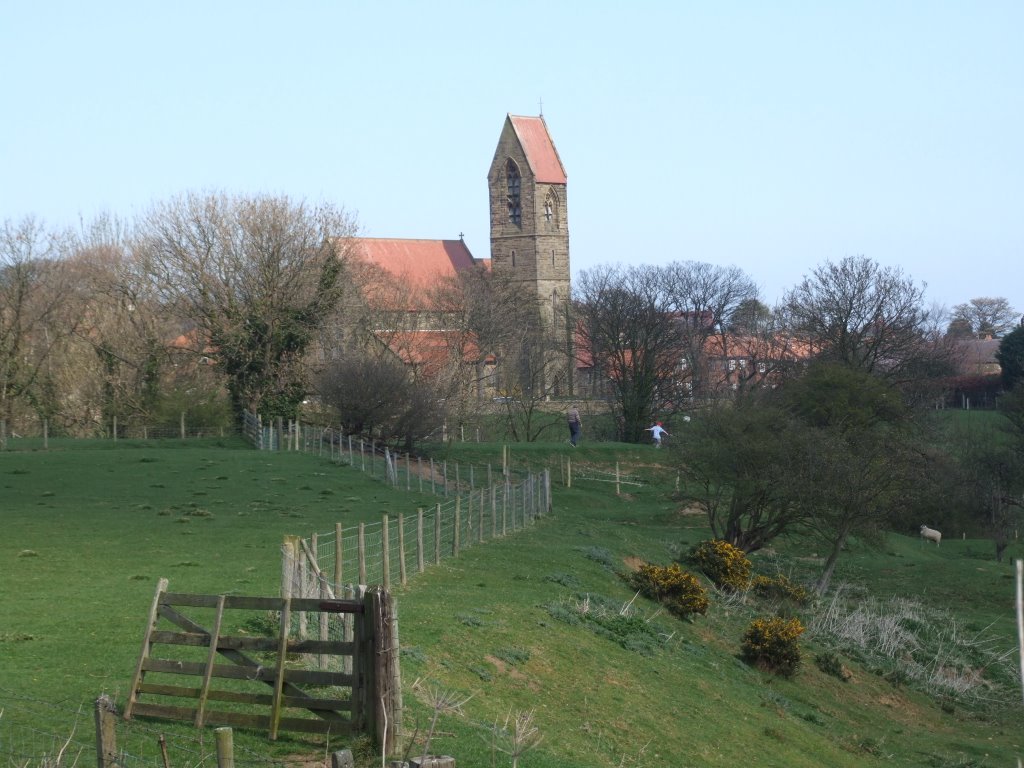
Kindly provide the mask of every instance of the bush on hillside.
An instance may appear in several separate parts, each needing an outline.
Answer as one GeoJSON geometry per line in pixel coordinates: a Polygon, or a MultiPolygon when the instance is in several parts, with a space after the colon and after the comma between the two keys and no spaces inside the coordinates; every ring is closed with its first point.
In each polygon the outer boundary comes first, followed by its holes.
{"type": "Polygon", "coordinates": [[[751,588],[757,596],[770,600],[787,600],[799,605],[805,605],[810,602],[811,594],[806,588],[799,584],[794,582],[784,575],[780,574],[774,577],[759,575],[754,578],[751,583],[751,588]]]}
{"type": "Polygon", "coordinates": [[[662,603],[674,614],[682,618],[687,618],[693,614],[705,614],[709,604],[706,590],[692,574],[684,571],[676,564],[665,566],[643,564],[630,578],[632,585],[645,595],[662,603]]]}
{"type": "Polygon", "coordinates": [[[796,673],[801,661],[801,653],[798,640],[806,628],[796,619],[787,619],[774,617],[756,619],[749,624],[741,643],[741,654],[744,660],[761,669],[788,677],[796,673]]]}
{"type": "Polygon", "coordinates": [[[742,550],[723,540],[708,540],[702,542],[690,550],[687,561],[695,565],[719,588],[739,593],[749,588],[750,584],[752,567],[751,563],[742,550]]]}

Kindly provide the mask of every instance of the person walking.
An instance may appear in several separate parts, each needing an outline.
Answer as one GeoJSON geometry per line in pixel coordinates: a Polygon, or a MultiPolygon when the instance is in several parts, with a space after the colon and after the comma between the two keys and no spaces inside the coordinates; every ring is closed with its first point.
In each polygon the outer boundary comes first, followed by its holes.
{"type": "Polygon", "coordinates": [[[658,421],[651,427],[648,428],[644,431],[651,431],[655,448],[660,448],[662,443],[662,436],[671,436],[663,427],[662,422],[658,421]]]}
{"type": "Polygon", "coordinates": [[[567,422],[570,434],[569,443],[574,447],[576,447],[581,435],[581,421],[579,412],[577,406],[573,405],[567,413],[567,422]]]}

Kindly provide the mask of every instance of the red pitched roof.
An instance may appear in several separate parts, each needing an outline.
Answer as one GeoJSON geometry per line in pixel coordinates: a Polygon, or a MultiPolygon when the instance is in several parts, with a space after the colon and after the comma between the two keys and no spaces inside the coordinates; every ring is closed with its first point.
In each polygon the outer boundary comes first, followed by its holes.
{"type": "Polygon", "coordinates": [[[508,115],[508,117],[524,150],[527,160],[537,182],[543,183],[566,184],[567,178],[559,156],[542,117],[533,117],[508,115]]]}
{"type": "Polygon", "coordinates": [[[437,240],[381,238],[356,238],[354,252],[360,257],[389,273],[420,288],[432,286],[441,278],[448,277],[473,266],[476,262],[463,240],[437,240]]]}

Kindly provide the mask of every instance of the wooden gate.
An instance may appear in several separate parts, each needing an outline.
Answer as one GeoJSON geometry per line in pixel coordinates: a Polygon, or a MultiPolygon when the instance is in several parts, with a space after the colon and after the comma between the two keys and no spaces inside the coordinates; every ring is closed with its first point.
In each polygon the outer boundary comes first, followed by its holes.
{"type": "Polygon", "coordinates": [[[267,730],[272,740],[283,730],[343,735],[366,732],[389,754],[400,707],[397,644],[392,601],[385,590],[369,591],[362,600],[312,599],[169,593],[167,579],[159,580],[124,716],[125,720],[137,715],[192,722],[198,727],[215,724],[267,730]],[[341,627],[345,621],[352,621],[351,641],[345,641],[341,627]],[[308,625],[320,628],[316,640],[304,636],[308,625]],[[182,675],[194,678],[188,685],[178,684],[182,675]],[[310,623],[306,613],[317,617],[310,623]]]}

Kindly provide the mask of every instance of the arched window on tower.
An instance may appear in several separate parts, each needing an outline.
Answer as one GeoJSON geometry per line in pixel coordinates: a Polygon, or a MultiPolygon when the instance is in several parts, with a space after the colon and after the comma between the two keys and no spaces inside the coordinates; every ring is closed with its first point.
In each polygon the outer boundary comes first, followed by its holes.
{"type": "Polygon", "coordinates": [[[521,175],[517,166],[513,160],[509,159],[506,165],[507,189],[507,197],[510,222],[517,225],[521,225],[521,175]]]}

